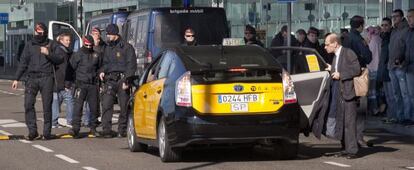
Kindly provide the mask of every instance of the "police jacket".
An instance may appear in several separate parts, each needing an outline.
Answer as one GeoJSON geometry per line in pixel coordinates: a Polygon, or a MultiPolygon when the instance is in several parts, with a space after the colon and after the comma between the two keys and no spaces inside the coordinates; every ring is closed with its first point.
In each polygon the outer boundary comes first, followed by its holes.
{"type": "Polygon", "coordinates": [[[75,72],[75,82],[78,83],[95,84],[97,81],[97,73],[101,63],[100,58],[98,54],[92,50],[87,49],[89,48],[82,47],[79,51],[73,54],[73,55],[70,59],[70,64],[74,70],[75,72]]]}
{"type": "Polygon", "coordinates": [[[257,37],[253,37],[251,41],[250,39],[250,41],[245,38],[244,39],[245,44],[248,45],[254,45],[254,44],[259,46],[264,47],[264,44],[260,41],[255,38],[257,37]]]}
{"type": "Polygon", "coordinates": [[[56,86],[55,90],[59,91],[64,89],[65,88],[70,88],[74,80],[74,73],[73,68],[69,65],[69,60],[72,54],[72,51],[68,48],[59,43],[54,47],[53,53],[58,56],[62,56],[63,58],[63,62],[55,67],[56,68],[55,70],[56,86]]]}
{"type": "Polygon", "coordinates": [[[49,40],[42,42],[30,41],[26,44],[22,53],[21,59],[15,75],[15,80],[20,80],[23,75],[26,71],[29,75],[37,73],[38,74],[51,75],[53,74],[53,70],[54,64],[59,64],[63,62],[63,57],[60,55],[55,55],[57,54],[51,52],[50,47],[49,50],[49,55],[45,55],[41,53],[40,47],[49,47],[49,40]]]}
{"type": "Polygon", "coordinates": [[[361,67],[366,67],[366,65],[370,63],[372,59],[372,54],[368,46],[369,45],[366,45],[365,41],[358,31],[355,29],[351,29],[350,33],[349,34],[344,40],[343,45],[344,47],[352,49],[357,56],[361,67]]]}
{"type": "MultiPolygon", "coordinates": [[[[287,39],[286,39],[283,37],[281,32],[279,32],[279,33],[275,35],[276,36],[272,39],[271,46],[272,47],[288,46],[287,45],[287,39]]],[[[293,35],[289,35],[291,36],[291,46],[297,46],[297,42],[296,38],[293,35]]]]}
{"type": "Polygon", "coordinates": [[[115,42],[109,44],[105,47],[103,55],[103,60],[101,72],[104,72],[105,74],[114,73],[121,73],[125,74],[125,77],[128,77],[133,76],[136,70],[137,66],[136,56],[134,48],[128,43],[120,38],[115,42]]]}
{"type": "Polygon", "coordinates": [[[404,19],[398,26],[394,27],[391,33],[391,36],[389,46],[389,56],[388,69],[390,70],[396,67],[401,67],[407,64],[404,61],[405,57],[404,56],[404,50],[403,52],[404,46],[404,39],[406,36],[408,29],[408,25],[406,20],[404,19]],[[400,60],[400,62],[401,62],[399,66],[396,65],[396,60],[400,60]]]}

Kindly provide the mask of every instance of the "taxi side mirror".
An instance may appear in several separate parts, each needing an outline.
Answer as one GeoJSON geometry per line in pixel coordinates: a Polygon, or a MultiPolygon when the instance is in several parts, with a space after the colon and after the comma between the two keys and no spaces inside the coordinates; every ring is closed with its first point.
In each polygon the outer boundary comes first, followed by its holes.
{"type": "Polygon", "coordinates": [[[135,87],[139,87],[139,76],[138,75],[134,75],[134,76],[129,77],[126,79],[128,84],[129,84],[135,87]]]}

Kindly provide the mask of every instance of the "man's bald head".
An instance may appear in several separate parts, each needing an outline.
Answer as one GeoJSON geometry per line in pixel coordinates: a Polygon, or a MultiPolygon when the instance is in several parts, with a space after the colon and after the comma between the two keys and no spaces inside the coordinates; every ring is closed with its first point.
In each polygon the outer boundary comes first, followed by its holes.
{"type": "Polygon", "coordinates": [[[341,43],[340,36],[336,35],[338,34],[333,33],[331,34],[330,34],[326,37],[325,42],[325,48],[328,53],[335,53],[336,50],[340,47],[341,43]]]}
{"type": "Polygon", "coordinates": [[[339,37],[336,33],[332,33],[330,34],[326,37],[326,41],[329,43],[333,43],[337,42],[335,43],[341,44],[341,42],[340,35],[339,37]]]}

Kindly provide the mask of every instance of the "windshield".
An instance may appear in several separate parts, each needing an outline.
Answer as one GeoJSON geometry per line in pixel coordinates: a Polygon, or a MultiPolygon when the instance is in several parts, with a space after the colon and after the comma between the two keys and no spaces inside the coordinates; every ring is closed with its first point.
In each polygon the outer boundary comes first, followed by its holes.
{"type": "Polygon", "coordinates": [[[195,9],[191,10],[174,10],[172,9],[167,12],[165,11],[161,12],[156,15],[156,28],[155,32],[156,40],[156,44],[161,47],[170,47],[184,43],[184,31],[188,28],[192,28],[195,32],[195,37],[198,45],[218,44],[222,43],[223,38],[228,37],[228,33],[227,24],[224,11],[220,10],[195,9]],[[179,11],[185,11],[183,13],[179,11]]]}

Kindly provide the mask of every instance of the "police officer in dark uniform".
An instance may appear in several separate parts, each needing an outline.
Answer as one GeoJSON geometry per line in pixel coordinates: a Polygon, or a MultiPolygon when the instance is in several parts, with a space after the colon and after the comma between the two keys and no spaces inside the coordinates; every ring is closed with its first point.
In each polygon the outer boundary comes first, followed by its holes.
{"type": "MultiPolygon", "coordinates": [[[[102,40],[101,35],[101,31],[99,27],[93,27],[90,35],[91,35],[94,41],[94,45],[93,48],[94,52],[98,54],[100,61],[102,61],[102,58],[104,50],[106,45],[104,41],[102,40]]],[[[82,117],[83,124],[87,126],[88,127],[90,127],[92,119],[92,115],[93,116],[89,108],[87,103],[85,103],[84,112],[83,119],[82,117]]],[[[102,96],[100,95],[98,95],[98,111],[96,117],[98,118],[101,114],[100,100],[102,96]]],[[[102,81],[98,81],[98,85],[99,93],[97,94],[101,94],[102,85],[102,81]]],[[[96,123],[98,126],[101,122],[98,121],[98,119],[96,119],[96,123]]]]}
{"type": "Polygon", "coordinates": [[[63,63],[63,56],[52,52],[49,49],[50,42],[47,37],[47,26],[43,23],[36,23],[34,29],[34,34],[33,39],[27,43],[23,51],[20,63],[16,72],[16,78],[12,85],[12,89],[17,89],[19,81],[24,73],[27,72],[27,81],[25,85],[25,97],[24,101],[26,125],[27,125],[29,132],[27,139],[30,140],[38,139],[39,135],[37,131],[36,116],[35,107],[36,97],[39,91],[41,92],[44,116],[44,122],[43,137],[47,140],[55,138],[56,136],[51,134],[52,120],[52,113],[51,111],[52,107],[54,79],[53,76],[53,67],[58,64],[63,63]]]}
{"type": "Polygon", "coordinates": [[[72,123],[73,128],[69,130],[69,134],[76,138],[80,138],[79,133],[81,125],[82,109],[86,99],[92,115],[91,116],[90,134],[95,136],[99,136],[96,130],[96,121],[98,113],[98,96],[97,73],[101,63],[100,58],[97,53],[93,51],[94,41],[91,35],[87,35],[83,40],[83,47],[79,51],[74,54],[70,60],[70,64],[75,71],[75,86],[74,99],[75,97],[74,113],[72,123]]]}
{"type": "Polygon", "coordinates": [[[111,122],[113,111],[114,100],[117,96],[121,110],[119,118],[118,133],[118,137],[126,137],[127,119],[127,108],[130,92],[126,79],[134,75],[137,66],[136,63],[136,55],[133,47],[118,35],[119,30],[116,24],[112,24],[107,26],[106,30],[108,39],[108,44],[104,50],[103,59],[103,63],[100,75],[99,76],[104,82],[104,92],[102,100],[103,110],[102,120],[103,128],[103,135],[106,139],[112,137],[112,122],[111,122]]]}

